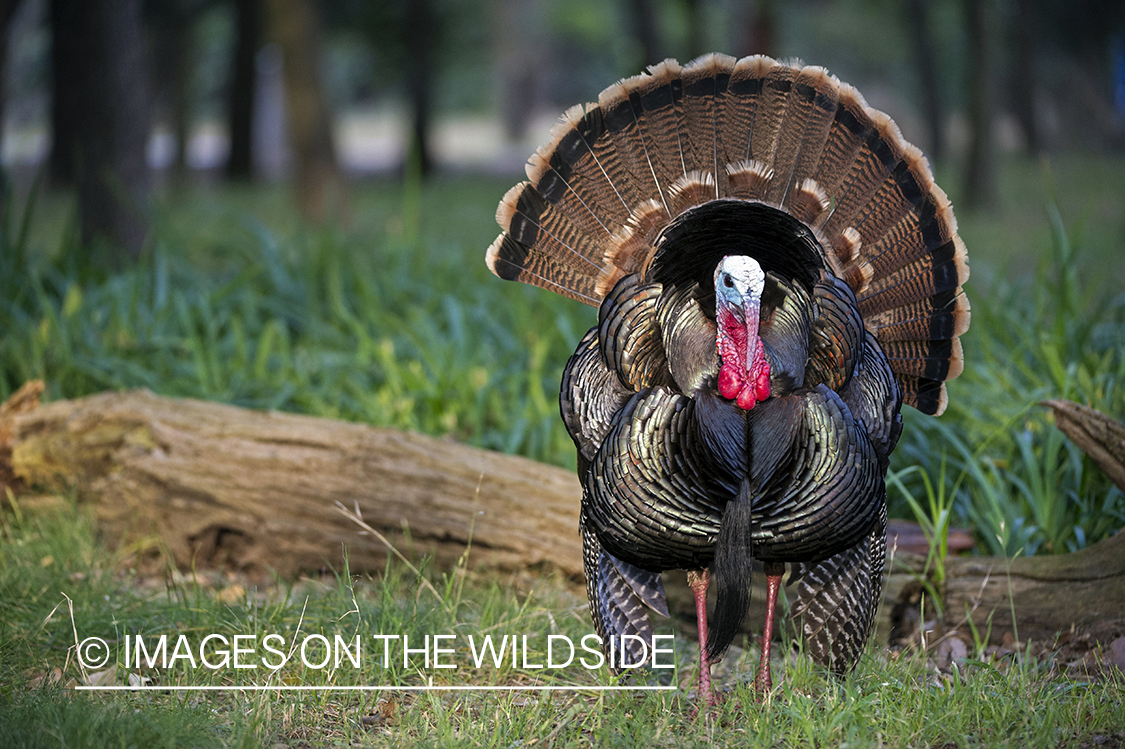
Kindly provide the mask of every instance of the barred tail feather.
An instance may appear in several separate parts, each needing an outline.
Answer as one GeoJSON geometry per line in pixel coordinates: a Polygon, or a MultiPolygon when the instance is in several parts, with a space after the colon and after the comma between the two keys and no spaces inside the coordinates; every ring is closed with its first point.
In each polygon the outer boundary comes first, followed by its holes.
{"type": "Polygon", "coordinates": [[[961,372],[961,350],[957,341],[971,319],[962,287],[970,272],[948,197],[934,182],[929,165],[919,150],[906,142],[890,117],[868,106],[859,92],[822,69],[758,56],[739,59],[710,54],[682,67],[671,59],[605,89],[597,103],[571,108],[552,132],[551,141],[531,157],[527,182],[506,195],[497,216],[504,232],[488,251],[488,265],[497,275],[543,287],[595,306],[625,274],[646,270],[662,230],[679,215],[713,199],[730,198],[760,202],[789,213],[813,230],[828,268],[854,289],[866,327],[885,345],[905,402],[927,413],[941,413],[947,401],[944,382],[961,372]]]}

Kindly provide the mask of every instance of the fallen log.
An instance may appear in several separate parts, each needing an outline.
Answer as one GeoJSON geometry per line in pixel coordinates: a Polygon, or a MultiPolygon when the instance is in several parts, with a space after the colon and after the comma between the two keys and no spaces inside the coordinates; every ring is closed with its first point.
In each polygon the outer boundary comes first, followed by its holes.
{"type": "Polygon", "coordinates": [[[199,400],[162,398],[143,390],[52,402],[12,416],[10,469],[24,484],[57,490],[75,487],[81,500],[96,504],[99,528],[116,543],[133,543],[155,537],[168,549],[177,566],[223,565],[246,571],[274,570],[286,577],[300,570],[341,569],[346,546],[351,570],[383,570],[389,550],[337,511],[337,504],[359,511],[365,522],[386,535],[404,554],[433,554],[438,565],[453,566],[470,544],[473,564],[513,568],[550,563],[570,576],[582,574],[578,520],[580,486],[571,471],[427,436],[308,416],[256,411],[199,400]]]}
{"type": "MultiPolygon", "coordinates": [[[[1125,533],[1120,533],[1072,554],[1016,558],[978,557],[949,557],[945,563],[945,582],[940,591],[942,609],[940,619],[932,625],[939,634],[956,629],[968,630],[970,621],[981,637],[999,645],[1007,633],[1021,641],[1054,642],[1061,633],[1102,633],[1112,639],[1125,633],[1125,533]]],[[[891,642],[908,639],[917,626],[936,615],[922,611],[926,591],[924,571],[925,557],[904,553],[893,560],[877,623],[891,642]]]]}
{"type": "MultiPolygon", "coordinates": [[[[578,521],[581,487],[571,471],[426,436],[300,415],[255,411],[198,400],[162,398],[146,391],[103,394],[35,406],[22,390],[0,414],[0,478],[11,476],[28,487],[76,490],[81,500],[96,504],[100,530],[113,542],[131,544],[157,538],[180,567],[220,565],[251,572],[272,569],[284,576],[330,566],[341,570],[346,547],[351,570],[382,571],[389,553],[386,545],[335,510],[357,508],[364,521],[407,555],[432,554],[440,567],[452,567],[471,543],[470,564],[508,569],[550,566],[577,580],[582,568],[578,521]]],[[[947,629],[965,624],[967,617],[998,640],[1016,619],[1019,638],[1049,639],[1061,631],[1125,625],[1125,533],[1073,554],[1027,558],[951,557],[946,560],[943,610],[947,629]]],[[[878,621],[880,641],[894,638],[910,621],[923,622],[924,557],[899,552],[893,560],[878,621]]],[[[671,608],[694,611],[679,573],[666,574],[671,608]]],[[[749,622],[760,623],[763,612],[753,611],[749,622]]]]}

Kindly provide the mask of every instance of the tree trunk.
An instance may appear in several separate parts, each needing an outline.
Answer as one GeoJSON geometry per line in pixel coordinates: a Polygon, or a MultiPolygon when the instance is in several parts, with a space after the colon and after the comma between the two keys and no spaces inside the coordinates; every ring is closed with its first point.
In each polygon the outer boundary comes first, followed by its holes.
{"type": "Polygon", "coordinates": [[[228,102],[230,149],[226,170],[226,179],[234,181],[250,181],[253,177],[253,150],[254,106],[256,99],[256,58],[261,45],[261,0],[235,0],[236,10],[236,42],[231,69],[228,102]]]}
{"type": "Polygon", "coordinates": [[[964,201],[967,206],[975,208],[986,207],[994,203],[994,148],[992,130],[993,97],[989,23],[987,7],[987,0],[963,0],[969,39],[968,96],[970,139],[964,182],[964,201]]]}
{"type": "Polygon", "coordinates": [[[319,9],[315,0],[268,0],[267,8],[271,33],[282,49],[283,66],[291,143],[295,154],[297,202],[302,214],[310,220],[323,221],[337,211],[346,211],[346,189],[337,163],[332,128],[332,119],[321,81],[321,33],[319,9]]]}
{"type": "Polygon", "coordinates": [[[685,9],[687,17],[687,53],[686,57],[689,61],[707,52],[706,45],[703,12],[701,0],[684,0],[685,9]]]}
{"type": "Polygon", "coordinates": [[[1024,135],[1025,149],[1028,155],[1034,156],[1041,152],[1042,147],[1036,115],[1035,91],[1037,80],[1036,70],[1035,7],[1035,3],[1030,0],[1015,0],[1015,16],[1012,29],[1014,56],[1012,71],[1013,106],[1016,119],[1024,135]]]}
{"type": "Polygon", "coordinates": [[[495,0],[491,3],[495,68],[499,95],[500,114],[505,137],[509,142],[518,142],[523,139],[535,109],[543,44],[539,30],[543,27],[542,8],[539,0],[495,0]]]}
{"type": "Polygon", "coordinates": [[[431,174],[433,167],[429,136],[432,102],[432,50],[434,19],[431,7],[431,0],[413,0],[407,3],[405,32],[407,48],[407,60],[406,81],[412,116],[410,139],[407,150],[405,168],[407,172],[413,169],[423,178],[431,174]]]}
{"type": "Polygon", "coordinates": [[[1119,489],[1125,492],[1125,424],[1089,407],[1068,400],[1052,400],[1039,403],[1053,409],[1056,426],[1099,466],[1119,489]]]}
{"type": "Polygon", "coordinates": [[[182,182],[187,172],[186,154],[190,132],[191,111],[190,104],[190,86],[192,66],[194,25],[197,10],[187,3],[179,2],[161,6],[149,21],[154,33],[153,63],[156,68],[157,98],[160,103],[161,115],[171,127],[175,148],[170,168],[172,180],[175,184],[182,182]]]}
{"type": "Polygon", "coordinates": [[[0,142],[2,144],[5,124],[7,96],[6,86],[4,85],[11,31],[15,14],[21,4],[21,0],[0,0],[0,142]]]}
{"type": "Polygon", "coordinates": [[[761,54],[777,58],[777,10],[775,6],[776,0],[759,0],[755,5],[755,10],[748,16],[749,22],[749,31],[743,52],[743,56],[748,55],[761,54]]]}
{"type": "Polygon", "coordinates": [[[58,186],[71,186],[75,179],[75,167],[82,96],[80,78],[72,72],[84,64],[80,54],[82,32],[77,15],[77,9],[83,0],[49,0],[49,22],[52,40],[50,53],[52,89],[50,115],[52,138],[49,160],[49,174],[52,182],[58,186]]]}
{"type": "Polygon", "coordinates": [[[915,62],[923,97],[923,109],[929,132],[929,156],[933,162],[942,160],[945,155],[944,125],[945,115],[940,93],[931,28],[927,11],[928,5],[925,0],[911,0],[905,5],[906,19],[913,42],[915,62]]]}
{"type": "Polygon", "coordinates": [[[1029,557],[1012,559],[977,557],[953,558],[947,561],[944,600],[946,624],[952,625],[969,614],[979,631],[986,632],[991,618],[994,641],[1000,641],[1005,630],[1012,629],[1020,640],[1053,640],[1059,633],[1072,629],[1086,629],[1109,622],[1125,622],[1125,533],[1119,532],[1115,536],[1072,554],[1029,557]]]}
{"type": "MultiPolygon", "coordinates": [[[[224,565],[250,571],[275,570],[285,576],[330,565],[340,570],[345,552],[352,572],[382,570],[389,552],[382,541],[336,510],[358,508],[365,522],[406,555],[433,554],[440,567],[452,567],[471,544],[470,565],[514,570],[534,565],[552,566],[577,580],[583,573],[578,521],[581,488],[573,472],[436,438],[299,415],[257,412],[203,401],[162,398],[145,391],[98,395],[34,407],[42,383],[30,383],[0,408],[0,479],[16,487],[77,488],[79,499],[96,504],[101,531],[119,544],[160,543],[179,566],[224,565]]],[[[964,629],[967,616],[996,642],[1015,629],[1019,639],[1053,640],[1058,632],[1125,624],[1125,532],[1073,554],[1027,558],[950,557],[945,563],[944,630],[964,629]]],[[[924,556],[894,553],[877,625],[880,643],[922,619],[924,556]]],[[[694,622],[692,599],[681,572],[665,574],[670,607],[694,622]]],[[[755,590],[750,622],[761,622],[763,591],[755,590]]]]}
{"type": "Polygon", "coordinates": [[[141,0],[56,0],[51,4],[54,33],[56,98],[59,104],[53,124],[65,129],[58,143],[62,160],[57,174],[64,177],[66,167],[74,168],[78,190],[78,214],[81,239],[86,246],[98,239],[108,242],[118,267],[138,259],[147,231],[146,217],[150,177],[146,159],[146,149],[149,132],[147,76],[140,19],[141,0]],[[65,155],[72,149],[78,163],[65,164],[65,155]],[[73,124],[73,134],[64,132],[73,124]]]}

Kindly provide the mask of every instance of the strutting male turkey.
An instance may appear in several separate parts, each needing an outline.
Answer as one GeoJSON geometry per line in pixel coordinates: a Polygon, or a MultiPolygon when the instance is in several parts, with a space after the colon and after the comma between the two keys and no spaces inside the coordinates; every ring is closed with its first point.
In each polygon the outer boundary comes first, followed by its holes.
{"type": "MultiPolygon", "coordinates": [[[[946,406],[945,382],[963,369],[959,337],[969,325],[969,305],[961,288],[969,269],[951,208],[919,150],[904,141],[892,120],[822,68],[753,57],[708,55],[682,67],[671,59],[603,91],[597,103],[571,108],[527,166],[528,179],[505,194],[496,216],[504,231],[487,251],[487,266],[501,278],[530,283],[600,308],[597,324],[581,339],[563,374],[560,411],[578,450],[578,472],[583,484],[581,529],[590,612],[604,643],[630,633],[652,641],[645,606],[667,616],[660,571],[685,568],[695,593],[701,653],[700,698],[713,702],[708,665],[731,644],[747,612],[753,559],[762,562],[767,578],[767,617],[757,686],[770,689],[769,649],[775,600],[786,564],[790,565],[805,648],[815,661],[840,674],[854,667],[867,640],[881,592],[886,550],[885,469],[901,430],[901,404],[939,415],[946,406]],[[718,596],[710,631],[707,627],[706,588],[713,574],[718,596]]],[[[627,637],[615,665],[644,655],[627,637]]]]}

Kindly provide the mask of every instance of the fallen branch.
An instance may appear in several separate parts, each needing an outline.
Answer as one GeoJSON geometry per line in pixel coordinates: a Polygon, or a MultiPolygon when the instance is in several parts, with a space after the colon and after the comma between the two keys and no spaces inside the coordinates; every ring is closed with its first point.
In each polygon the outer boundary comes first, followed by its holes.
{"type": "Polygon", "coordinates": [[[1125,492],[1125,424],[1092,408],[1067,400],[1042,401],[1042,405],[1050,407],[1054,412],[1056,426],[1065,434],[1097,464],[1121,490],[1125,492]]]}

